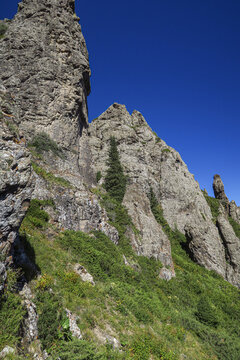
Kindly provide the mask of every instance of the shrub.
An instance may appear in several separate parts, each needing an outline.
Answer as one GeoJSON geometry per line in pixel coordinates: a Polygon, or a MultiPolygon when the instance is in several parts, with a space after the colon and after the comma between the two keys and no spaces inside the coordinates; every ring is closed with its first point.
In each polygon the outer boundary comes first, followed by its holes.
{"type": "Polygon", "coordinates": [[[102,176],[101,171],[98,171],[96,175],[96,181],[99,182],[101,180],[102,176]]]}
{"type": "Polygon", "coordinates": [[[29,144],[30,147],[34,147],[36,152],[40,154],[43,154],[44,152],[48,152],[50,151],[55,155],[63,159],[64,158],[65,158],[63,151],[56,143],[56,142],[49,137],[50,136],[43,132],[35,135],[33,139],[29,144]]]}
{"type": "Polygon", "coordinates": [[[7,25],[2,22],[0,24],[0,39],[3,38],[4,35],[7,30],[7,25]]]}
{"type": "Polygon", "coordinates": [[[46,291],[39,291],[37,294],[37,307],[39,316],[38,323],[38,330],[40,339],[44,349],[50,348],[58,338],[58,332],[61,326],[60,324],[62,315],[60,304],[58,299],[55,295],[50,293],[46,291]]]}
{"type": "Polygon", "coordinates": [[[41,209],[42,202],[40,200],[34,199],[32,200],[31,201],[30,206],[27,212],[26,216],[26,220],[30,222],[33,226],[40,228],[44,228],[49,220],[49,216],[47,212],[41,209]]]}
{"type": "Polygon", "coordinates": [[[105,188],[111,197],[115,199],[117,201],[121,203],[125,194],[126,188],[126,176],[124,175],[122,166],[120,160],[116,141],[114,137],[110,137],[110,144],[109,157],[107,162],[108,168],[105,179],[105,188]]]}
{"type": "Polygon", "coordinates": [[[196,316],[200,321],[200,322],[216,327],[218,324],[218,322],[216,314],[213,308],[206,297],[201,297],[198,303],[197,308],[196,316]]]}

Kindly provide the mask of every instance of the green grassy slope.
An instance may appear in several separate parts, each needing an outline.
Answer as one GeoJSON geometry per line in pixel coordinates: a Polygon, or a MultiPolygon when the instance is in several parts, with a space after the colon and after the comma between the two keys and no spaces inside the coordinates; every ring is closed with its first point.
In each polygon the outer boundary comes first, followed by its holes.
{"type": "MultiPolygon", "coordinates": [[[[120,233],[120,246],[114,245],[104,234],[97,232],[88,235],[81,232],[61,231],[52,226],[49,216],[44,210],[45,205],[49,206],[52,202],[33,201],[21,228],[21,238],[29,255],[37,265],[38,273],[29,273],[29,269],[22,269],[27,272],[39,314],[39,338],[53,359],[97,359],[166,359],[181,359],[204,360],[216,359],[239,360],[240,348],[240,295],[239,291],[216,274],[197,265],[188,256],[184,249],[186,239],[181,233],[171,231],[162,215],[160,206],[154,214],[163,225],[171,241],[176,277],[167,282],[158,278],[161,263],[154,260],[136,256],[133,252],[124,233],[125,228],[131,225],[131,220],[123,206],[118,204],[107,195],[103,195],[102,202],[109,212],[110,217],[120,233]],[[84,340],[73,340],[70,334],[64,308],[69,309],[79,316],[78,324],[82,332],[84,340]],[[97,286],[82,282],[73,269],[74,263],[81,263],[93,276],[97,286]],[[121,342],[121,352],[113,350],[109,344],[103,344],[97,335],[102,332],[115,337],[121,342]],[[124,254],[132,267],[124,265],[124,254]]],[[[24,313],[18,297],[11,288],[1,303],[0,316],[9,318],[9,330],[6,334],[4,323],[0,322],[0,343],[2,348],[5,344],[19,346],[19,329],[24,313]],[[14,324],[10,316],[16,311],[6,312],[7,306],[16,310],[17,316],[14,324]]],[[[21,349],[23,358],[27,358],[27,354],[21,349]]]]}

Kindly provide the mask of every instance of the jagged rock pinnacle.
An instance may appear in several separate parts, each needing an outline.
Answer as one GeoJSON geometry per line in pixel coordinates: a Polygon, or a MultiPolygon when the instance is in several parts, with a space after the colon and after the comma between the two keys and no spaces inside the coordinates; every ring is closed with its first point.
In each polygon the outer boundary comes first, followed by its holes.
{"type": "Polygon", "coordinates": [[[228,211],[229,205],[229,201],[225,193],[224,186],[222,181],[220,175],[216,174],[217,175],[214,175],[213,187],[215,198],[221,201],[221,202],[227,211],[228,211]]]}

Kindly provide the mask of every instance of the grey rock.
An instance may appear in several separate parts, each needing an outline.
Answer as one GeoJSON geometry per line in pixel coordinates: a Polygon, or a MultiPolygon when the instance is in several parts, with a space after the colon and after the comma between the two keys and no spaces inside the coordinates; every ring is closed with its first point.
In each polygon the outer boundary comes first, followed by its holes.
{"type": "Polygon", "coordinates": [[[32,193],[32,197],[42,200],[53,199],[56,208],[55,212],[51,214],[52,220],[55,224],[57,226],[63,229],[71,229],[77,231],[89,232],[93,230],[103,231],[116,245],[118,242],[119,236],[117,230],[112,226],[108,224],[108,218],[105,210],[100,205],[96,196],[89,191],[87,187],[81,185],[81,181],[77,188],[75,187],[68,189],[54,184],[50,184],[45,180],[35,174],[35,180],[36,184],[35,189],[32,193]]]}
{"type": "MultiPolygon", "coordinates": [[[[100,327],[95,327],[93,331],[95,335],[100,342],[104,344],[108,344],[112,345],[113,349],[120,349],[121,345],[119,341],[112,335],[111,335],[105,331],[99,328],[100,327]]],[[[108,328],[108,332],[112,332],[112,330],[109,325],[108,328]]]]}
{"type": "Polygon", "coordinates": [[[150,203],[147,195],[143,193],[141,187],[135,183],[128,186],[123,203],[126,207],[137,230],[137,233],[134,232],[128,233],[132,243],[132,246],[138,255],[143,255],[149,257],[153,257],[156,259],[161,261],[163,265],[168,266],[172,269],[170,275],[175,276],[171,253],[171,248],[170,243],[167,237],[151,212],[150,203]]]}
{"type": "Polygon", "coordinates": [[[124,203],[134,220],[134,224],[144,238],[144,240],[134,235],[131,236],[132,243],[137,253],[144,253],[145,255],[162,257],[163,264],[171,266],[170,245],[159,225],[155,223],[152,231],[152,226],[148,226],[147,218],[153,226],[154,218],[149,215],[149,204],[146,196],[149,192],[151,186],[163,210],[163,214],[173,231],[177,229],[188,236],[190,250],[198,263],[217,272],[226,278],[226,264],[223,245],[216,227],[213,223],[210,209],[197,183],[178,153],[154,134],[140,113],[136,110],[130,116],[125,106],[115,103],[89,125],[89,140],[92,152],[94,171],[102,171],[103,178],[106,173],[109,145],[109,140],[112,135],[116,138],[124,171],[128,178],[127,190],[124,203]]]}
{"type": "Polygon", "coordinates": [[[13,111],[14,100],[10,94],[4,90],[0,92],[0,108],[1,112],[0,131],[0,240],[1,270],[1,282],[0,287],[2,291],[6,277],[6,273],[4,273],[4,267],[10,265],[12,260],[14,245],[17,238],[19,228],[29,205],[34,184],[32,179],[31,160],[30,154],[26,148],[24,138],[19,134],[16,122],[16,117],[13,111]],[[6,106],[10,115],[5,113],[6,106]]]}
{"type": "MultiPolygon", "coordinates": [[[[78,17],[75,13],[75,1],[71,0],[24,0],[19,3],[18,12],[9,25],[5,37],[0,43],[0,56],[1,68],[0,77],[5,87],[14,97],[16,102],[14,107],[19,123],[19,127],[24,133],[27,140],[32,139],[34,135],[43,132],[47,133],[63,149],[66,159],[55,158],[55,167],[64,171],[78,172],[80,167],[78,163],[79,155],[82,151],[80,144],[80,137],[88,125],[87,97],[90,92],[90,72],[88,54],[78,17]]],[[[45,155],[46,160],[51,164],[51,159],[45,155]]]]}
{"type": "Polygon", "coordinates": [[[0,353],[0,359],[4,359],[6,357],[10,354],[14,354],[15,353],[15,349],[9,346],[5,346],[4,348],[0,353]]]}
{"type": "Polygon", "coordinates": [[[222,204],[228,213],[229,210],[229,201],[225,193],[224,186],[222,181],[220,175],[216,174],[217,175],[214,175],[213,187],[215,198],[221,201],[222,204]]]}
{"type": "Polygon", "coordinates": [[[240,239],[236,236],[234,231],[225,213],[222,209],[217,219],[217,226],[219,230],[223,243],[225,250],[225,255],[227,263],[227,268],[226,275],[228,281],[237,286],[240,287],[240,239]]]}
{"type": "Polygon", "coordinates": [[[69,320],[69,327],[73,337],[74,337],[80,340],[81,338],[82,340],[82,335],[80,330],[77,324],[77,321],[79,318],[69,310],[67,309],[65,309],[67,316],[69,320]]]}
{"type": "Polygon", "coordinates": [[[21,292],[19,293],[23,299],[23,303],[27,311],[27,315],[24,320],[24,326],[23,330],[24,334],[24,338],[28,344],[29,345],[38,338],[38,325],[37,327],[38,320],[38,316],[36,306],[33,302],[33,295],[32,295],[30,287],[26,284],[25,284],[21,292]]]}
{"type": "Polygon", "coordinates": [[[240,208],[238,207],[237,206],[234,200],[232,200],[229,205],[229,214],[233,219],[235,221],[240,224],[240,208]]]}
{"type": "Polygon", "coordinates": [[[79,264],[75,264],[74,267],[74,271],[81,277],[82,281],[91,283],[94,287],[95,283],[93,277],[83,266],[79,264]]]}
{"type": "Polygon", "coordinates": [[[160,278],[167,281],[171,280],[172,276],[173,278],[172,270],[168,268],[164,267],[160,270],[159,277],[160,278]]]}

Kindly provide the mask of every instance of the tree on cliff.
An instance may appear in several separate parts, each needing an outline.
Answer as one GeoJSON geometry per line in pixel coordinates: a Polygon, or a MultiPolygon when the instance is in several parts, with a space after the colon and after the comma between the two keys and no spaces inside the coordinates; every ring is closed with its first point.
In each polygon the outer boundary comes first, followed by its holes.
{"type": "Polygon", "coordinates": [[[116,200],[121,203],[123,199],[125,193],[126,187],[126,177],[123,172],[123,169],[121,164],[117,147],[116,139],[114,137],[110,137],[110,144],[109,157],[107,162],[108,168],[105,179],[105,188],[111,197],[112,197],[116,200]]]}

